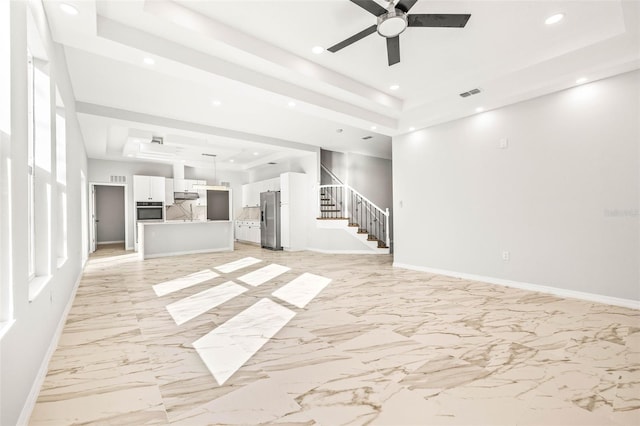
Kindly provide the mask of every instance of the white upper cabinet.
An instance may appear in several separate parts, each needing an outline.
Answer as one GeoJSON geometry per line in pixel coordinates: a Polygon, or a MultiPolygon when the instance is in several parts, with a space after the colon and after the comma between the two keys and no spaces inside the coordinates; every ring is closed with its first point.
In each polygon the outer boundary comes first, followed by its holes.
{"type": "Polygon", "coordinates": [[[275,191],[280,191],[280,177],[266,180],[243,185],[242,190],[242,207],[253,207],[260,206],[260,195],[262,192],[275,191]]]}
{"type": "Polygon", "coordinates": [[[133,186],[134,198],[136,202],[142,201],[165,202],[166,197],[165,190],[165,178],[158,176],[147,176],[133,175],[133,186]]]}

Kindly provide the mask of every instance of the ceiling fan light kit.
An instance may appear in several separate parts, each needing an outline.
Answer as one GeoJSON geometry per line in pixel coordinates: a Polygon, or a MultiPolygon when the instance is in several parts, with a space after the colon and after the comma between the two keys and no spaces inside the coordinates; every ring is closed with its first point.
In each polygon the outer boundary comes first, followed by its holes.
{"type": "Polygon", "coordinates": [[[388,38],[396,37],[400,34],[407,28],[408,22],[407,15],[403,12],[396,9],[378,17],[377,20],[377,32],[382,36],[388,38]]]}
{"type": "Polygon", "coordinates": [[[395,4],[393,0],[389,0],[388,9],[384,8],[373,0],[349,0],[377,17],[377,23],[342,41],[327,49],[329,51],[334,53],[375,32],[386,38],[388,62],[390,66],[400,62],[400,54],[399,35],[408,27],[429,27],[452,28],[464,28],[471,14],[408,14],[409,10],[414,6],[417,0],[399,0],[395,4]]]}

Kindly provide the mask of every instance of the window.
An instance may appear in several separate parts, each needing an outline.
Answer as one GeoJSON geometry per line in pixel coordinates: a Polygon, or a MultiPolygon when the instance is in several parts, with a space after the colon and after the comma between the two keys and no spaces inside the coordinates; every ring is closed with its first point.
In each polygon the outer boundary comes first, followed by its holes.
{"type": "Polygon", "coordinates": [[[10,54],[10,13],[9,6],[10,2],[0,2],[0,338],[13,318],[12,278],[11,280],[13,254],[11,248],[12,231],[11,208],[11,160],[10,156],[11,140],[10,135],[11,131],[10,122],[11,117],[10,54]]]}
{"type": "Polygon", "coordinates": [[[35,171],[35,157],[34,152],[35,148],[34,109],[34,75],[33,56],[28,51],[28,143],[28,189],[27,194],[28,204],[27,208],[28,220],[28,271],[30,280],[35,276],[35,194],[34,187],[35,181],[34,177],[35,171]]]}
{"type": "Polygon", "coordinates": [[[57,263],[58,267],[62,266],[67,257],[67,214],[66,161],[66,122],[64,104],[62,100],[57,87],[56,88],[56,171],[57,193],[57,233],[56,237],[57,247],[57,263]]]}
{"type": "Polygon", "coordinates": [[[28,134],[27,145],[28,161],[26,170],[28,182],[27,195],[28,252],[29,292],[29,300],[33,300],[49,282],[55,263],[53,240],[57,235],[54,231],[58,223],[54,221],[53,211],[55,204],[57,191],[54,159],[57,157],[54,143],[56,135],[52,135],[52,87],[47,56],[32,13],[27,13],[27,80],[28,134]]]}

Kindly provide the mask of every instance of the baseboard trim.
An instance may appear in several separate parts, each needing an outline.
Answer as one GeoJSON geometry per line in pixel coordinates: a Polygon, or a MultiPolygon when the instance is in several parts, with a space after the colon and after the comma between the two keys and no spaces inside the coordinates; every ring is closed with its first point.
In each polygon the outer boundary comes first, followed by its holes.
{"type": "Polygon", "coordinates": [[[394,262],[393,267],[437,274],[488,283],[530,291],[545,293],[567,298],[577,299],[611,305],[640,310],[640,301],[572,290],[549,286],[515,281],[492,277],[471,274],[453,271],[394,262]]]}
{"type": "Polygon", "coordinates": [[[61,316],[44,358],[42,362],[31,389],[18,419],[17,425],[27,425],[31,416],[44,381],[48,372],[48,367],[52,357],[56,349],[69,313],[72,307],[75,296],[83,275],[83,270],[81,270],[75,283],[69,299],[61,316]]]}
{"type": "Polygon", "coordinates": [[[232,252],[234,248],[219,248],[215,249],[211,249],[193,250],[176,252],[172,252],[155,254],[145,255],[143,259],[149,259],[165,257],[177,256],[191,254],[198,254],[220,252],[232,252]]]}
{"type": "Polygon", "coordinates": [[[373,250],[330,250],[315,248],[307,248],[308,251],[316,252],[326,254],[360,254],[381,255],[388,254],[390,253],[371,251],[373,250]]]}
{"type": "Polygon", "coordinates": [[[118,240],[116,241],[107,241],[97,242],[97,245],[116,244],[117,243],[125,243],[125,241],[123,240],[118,240]]]}

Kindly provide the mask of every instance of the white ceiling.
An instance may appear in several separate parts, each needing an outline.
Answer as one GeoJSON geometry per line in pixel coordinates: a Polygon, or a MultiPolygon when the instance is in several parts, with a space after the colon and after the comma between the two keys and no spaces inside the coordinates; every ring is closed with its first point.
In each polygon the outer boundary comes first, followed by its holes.
{"type": "Polygon", "coordinates": [[[64,46],[89,158],[138,159],[141,148],[151,135],[164,136],[167,156],[156,161],[198,163],[204,148],[218,155],[217,159],[231,169],[249,169],[276,158],[299,155],[319,148],[391,158],[391,138],[399,134],[473,114],[480,105],[486,110],[571,87],[580,76],[593,80],[640,68],[639,1],[418,1],[409,13],[471,13],[465,29],[409,27],[400,37],[401,63],[388,67],[385,40],[375,33],[335,53],[313,54],[310,49],[317,45],[327,48],[375,23],[375,17],[348,0],[296,1],[258,0],[254,1],[64,0],[78,8],[78,16],[65,15],[59,8],[60,1],[44,1],[54,39],[64,46]],[[556,25],[544,25],[545,18],[560,11],[566,18],[556,25]],[[464,99],[459,94],[476,87],[483,92],[464,99]],[[155,65],[144,64],[144,57],[154,58],[155,65]],[[388,88],[393,84],[401,85],[396,92],[388,88]]]}

